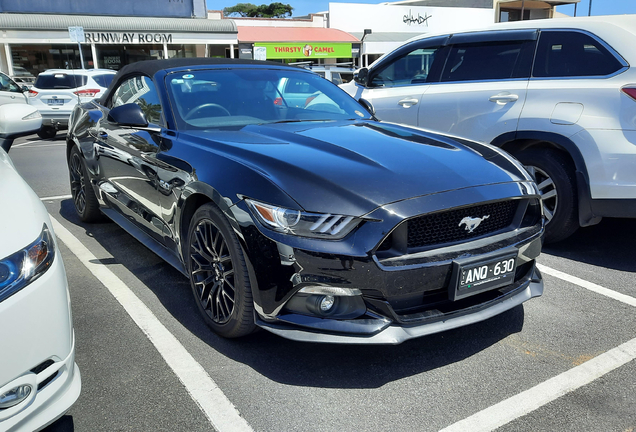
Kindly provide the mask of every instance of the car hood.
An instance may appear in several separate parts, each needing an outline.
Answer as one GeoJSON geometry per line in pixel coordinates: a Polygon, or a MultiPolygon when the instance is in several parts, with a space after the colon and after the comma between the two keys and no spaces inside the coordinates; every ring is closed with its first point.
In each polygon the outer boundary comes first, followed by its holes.
{"type": "Polygon", "coordinates": [[[36,195],[22,178],[15,170],[9,157],[4,151],[0,149],[0,207],[4,210],[0,211],[0,259],[4,258],[27,246],[36,240],[40,234],[45,222],[50,226],[45,208],[36,195]]]}
{"type": "MultiPolygon", "coordinates": [[[[188,132],[191,142],[200,148],[221,153],[261,173],[293,198],[304,210],[316,212],[336,212],[347,215],[360,216],[386,204],[421,196],[475,186],[528,180],[527,174],[510,156],[490,146],[463,140],[458,141],[444,136],[394,124],[371,121],[354,121],[350,122],[309,122],[246,126],[239,131],[206,131],[188,132]]],[[[266,201],[267,197],[251,196],[266,201]]]]}

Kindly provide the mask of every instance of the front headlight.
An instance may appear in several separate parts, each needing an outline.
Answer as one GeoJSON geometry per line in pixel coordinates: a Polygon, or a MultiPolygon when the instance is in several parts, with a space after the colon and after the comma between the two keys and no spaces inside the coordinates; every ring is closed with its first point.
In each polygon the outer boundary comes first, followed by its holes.
{"type": "Polygon", "coordinates": [[[0,260],[0,302],[4,300],[23,288],[36,279],[49,268],[54,258],[55,248],[51,233],[45,223],[38,239],[23,249],[7,257],[0,260]]]}
{"type": "Polygon", "coordinates": [[[289,209],[262,203],[249,199],[244,199],[252,212],[263,225],[273,230],[288,234],[307,237],[317,238],[340,239],[344,237],[356,227],[362,219],[350,216],[331,214],[302,212],[298,210],[289,209]]]}

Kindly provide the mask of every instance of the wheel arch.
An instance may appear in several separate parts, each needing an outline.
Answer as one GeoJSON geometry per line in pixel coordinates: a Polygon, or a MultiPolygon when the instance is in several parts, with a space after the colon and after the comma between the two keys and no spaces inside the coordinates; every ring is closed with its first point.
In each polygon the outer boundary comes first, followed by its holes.
{"type": "Polygon", "coordinates": [[[576,187],[578,202],[578,209],[579,225],[583,227],[597,224],[601,219],[601,217],[596,216],[592,210],[590,184],[589,176],[586,164],[582,154],[576,144],[568,138],[562,135],[550,132],[526,130],[501,134],[490,143],[501,148],[514,155],[524,150],[532,148],[541,148],[557,150],[568,157],[572,162],[575,169],[576,187]]]}

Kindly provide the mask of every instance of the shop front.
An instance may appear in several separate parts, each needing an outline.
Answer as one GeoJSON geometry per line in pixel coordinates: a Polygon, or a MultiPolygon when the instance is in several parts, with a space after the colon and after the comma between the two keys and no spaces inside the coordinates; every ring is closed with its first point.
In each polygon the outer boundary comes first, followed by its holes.
{"type": "Polygon", "coordinates": [[[116,17],[22,14],[0,14],[1,43],[0,62],[2,70],[12,75],[36,75],[45,70],[54,68],[67,69],[82,67],[82,56],[85,68],[107,68],[117,70],[127,64],[143,60],[182,57],[233,57],[235,48],[238,44],[236,24],[230,20],[219,20],[175,18],[116,17]],[[84,31],[85,43],[71,43],[68,27],[81,26],[84,31]]]}
{"type": "Polygon", "coordinates": [[[345,32],[335,29],[317,28],[250,27],[238,26],[239,57],[260,60],[267,60],[288,63],[297,63],[321,65],[326,64],[344,63],[351,64],[358,57],[360,42],[357,38],[345,32]]]}

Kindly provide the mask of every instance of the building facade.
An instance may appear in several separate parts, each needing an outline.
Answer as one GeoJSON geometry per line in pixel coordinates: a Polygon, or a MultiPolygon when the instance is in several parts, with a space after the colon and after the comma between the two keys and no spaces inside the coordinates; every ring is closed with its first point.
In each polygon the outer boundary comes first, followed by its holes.
{"type": "Polygon", "coordinates": [[[108,68],[117,70],[126,64],[141,60],[180,57],[232,57],[238,42],[236,24],[231,20],[218,20],[183,18],[128,17],[71,15],[0,13],[0,67],[11,75],[36,75],[43,70],[54,68],[80,68],[83,59],[85,68],[108,68]],[[80,44],[72,42],[69,27],[83,27],[85,42],[80,44]]]}

